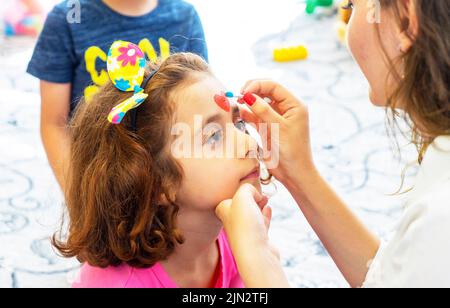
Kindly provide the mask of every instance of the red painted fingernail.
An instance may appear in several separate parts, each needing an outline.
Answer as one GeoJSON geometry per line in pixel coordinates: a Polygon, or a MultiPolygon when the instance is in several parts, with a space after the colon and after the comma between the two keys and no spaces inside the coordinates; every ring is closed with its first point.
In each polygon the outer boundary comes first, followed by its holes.
{"type": "Polygon", "coordinates": [[[256,101],[256,97],[251,93],[246,93],[243,98],[243,99],[250,107],[253,106],[256,101]]]}

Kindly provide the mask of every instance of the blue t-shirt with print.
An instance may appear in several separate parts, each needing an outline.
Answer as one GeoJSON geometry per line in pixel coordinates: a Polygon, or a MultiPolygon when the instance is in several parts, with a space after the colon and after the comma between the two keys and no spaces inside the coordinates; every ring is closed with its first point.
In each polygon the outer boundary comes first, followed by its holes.
{"type": "Polygon", "coordinates": [[[150,60],[160,57],[165,58],[171,53],[178,52],[193,52],[208,60],[207,48],[202,25],[199,16],[193,6],[181,0],[159,0],[158,6],[151,12],[145,15],[137,17],[125,16],[113,10],[100,0],[80,0],[73,5],[71,1],[65,1],[55,6],[48,16],[42,33],[39,38],[31,60],[28,66],[27,72],[42,80],[55,83],[71,83],[72,87],[70,111],[73,111],[80,98],[84,95],[88,97],[96,92],[100,86],[106,83],[109,78],[106,71],[107,52],[114,41],[119,40],[129,41],[138,45],[144,52],[150,60]]]}

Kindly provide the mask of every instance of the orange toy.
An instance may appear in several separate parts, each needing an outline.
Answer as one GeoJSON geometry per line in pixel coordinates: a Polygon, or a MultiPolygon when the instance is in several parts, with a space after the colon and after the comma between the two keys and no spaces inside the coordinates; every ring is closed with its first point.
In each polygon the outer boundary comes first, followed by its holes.
{"type": "Polygon", "coordinates": [[[343,43],[347,42],[346,41],[347,31],[347,27],[351,17],[352,11],[351,9],[343,9],[343,8],[348,2],[348,0],[342,0],[339,6],[339,20],[337,24],[337,31],[338,39],[343,43]]]}

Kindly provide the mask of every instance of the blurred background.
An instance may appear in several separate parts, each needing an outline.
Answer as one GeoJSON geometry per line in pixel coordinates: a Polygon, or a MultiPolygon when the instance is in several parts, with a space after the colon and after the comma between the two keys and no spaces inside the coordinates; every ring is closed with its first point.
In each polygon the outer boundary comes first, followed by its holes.
{"type": "MultiPolygon", "coordinates": [[[[211,64],[216,74],[230,90],[238,91],[246,80],[254,78],[271,78],[282,83],[302,99],[310,108],[314,151],[317,163],[325,176],[370,227],[382,237],[388,237],[395,221],[401,213],[402,196],[389,196],[400,188],[400,174],[412,157],[396,157],[395,146],[386,133],[385,111],[374,108],[368,99],[366,82],[342,41],[342,25],[336,7],[319,8],[312,14],[305,13],[305,2],[296,0],[190,0],[196,7],[202,19],[206,34],[211,64]],[[308,57],[298,61],[274,62],[274,51],[278,48],[301,46],[308,50],[308,57]]],[[[0,9],[0,287],[69,287],[79,266],[75,260],[61,259],[51,248],[49,238],[59,226],[59,222],[64,206],[61,194],[48,164],[39,136],[39,116],[40,112],[39,81],[24,73],[37,38],[12,34],[6,23],[5,13],[12,4],[13,0],[1,0],[0,9]]],[[[277,183],[278,191],[271,200],[274,216],[271,232],[271,239],[281,252],[284,267],[292,284],[297,287],[348,287],[342,277],[283,186],[277,183]]],[[[52,8],[56,1],[40,0],[47,10],[52,8]]],[[[407,183],[417,171],[412,167],[407,174],[407,183]]]]}

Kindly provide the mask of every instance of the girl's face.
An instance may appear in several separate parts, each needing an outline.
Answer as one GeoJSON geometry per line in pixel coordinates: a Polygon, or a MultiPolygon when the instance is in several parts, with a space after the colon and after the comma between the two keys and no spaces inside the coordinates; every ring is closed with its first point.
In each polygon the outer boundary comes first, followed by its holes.
{"type": "MultiPolygon", "coordinates": [[[[381,7],[378,0],[353,0],[348,2],[353,5],[353,10],[352,17],[349,23],[347,40],[349,48],[369,83],[370,87],[370,98],[373,103],[378,106],[386,106],[390,92],[395,86],[395,82],[389,77],[389,67],[388,62],[384,55],[382,46],[384,46],[387,56],[392,60],[397,58],[411,46],[411,42],[406,39],[405,33],[401,33],[392,9],[381,7]],[[378,37],[377,22],[382,45],[378,37]]],[[[402,68],[398,67],[398,71],[401,72],[402,68]]]]}
{"type": "Polygon", "coordinates": [[[253,184],[259,191],[261,189],[260,180],[259,161],[257,157],[258,147],[256,141],[246,133],[245,124],[240,118],[237,106],[232,106],[232,112],[227,112],[219,108],[214,99],[215,95],[221,93],[225,90],[219,81],[211,76],[205,75],[201,80],[179,91],[174,98],[177,103],[176,123],[172,133],[176,132],[175,140],[172,144],[172,152],[181,164],[184,172],[183,183],[177,195],[177,201],[184,210],[188,208],[200,211],[213,211],[221,201],[232,198],[240,186],[245,183],[253,184]]]}

